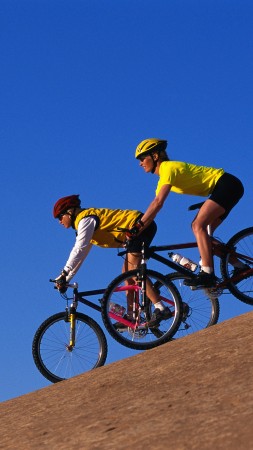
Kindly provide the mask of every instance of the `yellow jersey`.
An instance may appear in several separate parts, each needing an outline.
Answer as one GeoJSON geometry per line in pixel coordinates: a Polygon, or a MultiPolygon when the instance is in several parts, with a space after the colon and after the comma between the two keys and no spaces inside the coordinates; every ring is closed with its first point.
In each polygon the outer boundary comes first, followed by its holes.
{"type": "Polygon", "coordinates": [[[224,174],[224,170],[222,168],[218,169],[211,167],[199,166],[185,162],[173,161],[165,161],[161,163],[159,170],[159,179],[156,190],[156,196],[163,185],[171,185],[171,191],[181,194],[185,194],[208,197],[211,194],[219,178],[224,174]]]}
{"type": "Polygon", "coordinates": [[[124,228],[129,229],[133,227],[141,213],[140,211],[134,210],[122,210],[118,209],[116,210],[104,208],[90,208],[86,209],[83,209],[77,216],[74,223],[74,226],[77,231],[78,225],[81,219],[92,216],[97,220],[97,225],[95,229],[94,233],[90,242],[95,245],[102,247],[109,248],[116,248],[120,247],[125,240],[125,233],[117,229],[120,228],[124,228]]]}

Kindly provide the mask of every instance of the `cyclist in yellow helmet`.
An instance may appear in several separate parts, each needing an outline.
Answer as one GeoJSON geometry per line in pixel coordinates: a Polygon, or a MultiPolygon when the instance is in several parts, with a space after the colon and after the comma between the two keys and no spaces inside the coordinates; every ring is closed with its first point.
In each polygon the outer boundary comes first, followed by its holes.
{"type": "MultiPolygon", "coordinates": [[[[66,282],[69,282],[77,272],[88,254],[92,246],[95,245],[105,248],[118,248],[123,247],[127,237],[129,240],[126,258],[123,265],[123,272],[137,268],[140,264],[142,247],[143,241],[146,248],[150,245],[156,233],[157,227],[153,219],[141,232],[142,222],[141,223],[142,212],[135,210],[127,210],[103,208],[81,208],[81,202],[78,195],[71,195],[58,199],[53,208],[53,217],[59,220],[60,224],[67,229],[72,228],[76,231],[76,237],[75,244],[70,253],[69,257],[60,274],[56,279],[56,287],[62,292],[66,291],[66,282]],[[131,234],[119,229],[131,229],[131,234]]],[[[171,315],[169,308],[165,307],[162,301],[160,301],[159,294],[153,287],[150,282],[147,286],[147,290],[149,297],[154,304],[156,309],[160,310],[159,321],[166,319],[171,315]]],[[[131,320],[133,314],[131,300],[131,294],[129,294],[128,303],[128,319],[131,320]]],[[[117,328],[121,328],[122,324],[118,324],[117,328]]]]}
{"type": "MultiPolygon", "coordinates": [[[[198,287],[213,287],[216,281],[211,246],[211,241],[207,232],[207,226],[210,225],[213,232],[227,216],[243,195],[244,189],[240,180],[236,177],[226,172],[221,168],[217,169],[212,167],[199,166],[191,163],[170,160],[166,151],[168,141],[154,138],[142,140],[136,149],[135,156],[139,161],[140,165],[146,173],[151,173],[156,174],[159,178],[156,190],[156,195],[144,214],[141,219],[145,228],[154,219],[163,206],[166,199],[171,191],[181,194],[196,195],[208,197],[197,214],[192,223],[192,229],[196,239],[202,262],[201,270],[194,280],[185,280],[185,284],[198,287]]],[[[237,271],[242,268],[242,264],[236,261],[235,266],[237,271]]]]}

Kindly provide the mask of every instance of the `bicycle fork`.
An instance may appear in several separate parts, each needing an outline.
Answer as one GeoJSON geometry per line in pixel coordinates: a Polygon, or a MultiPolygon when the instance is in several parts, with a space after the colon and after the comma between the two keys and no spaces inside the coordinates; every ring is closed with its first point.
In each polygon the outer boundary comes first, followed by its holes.
{"type": "Polygon", "coordinates": [[[70,308],[66,307],[66,317],[65,321],[70,324],[69,337],[69,342],[70,343],[66,344],[66,349],[70,352],[72,352],[75,346],[76,330],[76,306],[75,308],[74,304],[71,304],[70,308]]]}

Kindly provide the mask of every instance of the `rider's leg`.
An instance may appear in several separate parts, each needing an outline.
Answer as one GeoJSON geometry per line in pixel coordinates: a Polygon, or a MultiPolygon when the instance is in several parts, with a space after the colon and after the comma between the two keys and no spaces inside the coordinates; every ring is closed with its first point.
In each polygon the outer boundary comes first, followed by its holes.
{"type": "MultiPolygon", "coordinates": [[[[127,256],[125,261],[124,262],[122,271],[124,272],[135,269],[139,267],[141,262],[141,254],[137,253],[127,253],[127,256]]],[[[150,280],[147,277],[146,284],[147,294],[149,298],[159,309],[160,306],[160,309],[164,309],[162,302],[160,302],[159,293],[153,286],[150,280]]],[[[127,290],[128,294],[129,307],[132,302],[133,295],[131,291],[129,293],[127,290]]],[[[135,284],[136,279],[134,278],[129,278],[126,282],[130,285],[135,284]]]]}
{"type": "Polygon", "coordinates": [[[216,278],[214,274],[214,267],[212,249],[212,242],[207,230],[209,224],[211,229],[216,229],[221,221],[221,216],[225,213],[225,209],[214,201],[210,199],[206,200],[192,223],[192,227],[197,243],[201,258],[201,270],[194,280],[189,279],[184,281],[184,284],[191,286],[202,287],[213,287],[216,283],[216,278]]]}
{"type": "MultiPolygon", "coordinates": [[[[207,226],[210,225],[213,231],[228,215],[233,207],[235,206],[242,196],[244,191],[241,181],[232,175],[227,173],[224,173],[217,182],[209,199],[205,201],[199,212],[193,222],[192,227],[196,238],[202,261],[202,271],[196,278],[193,285],[198,286],[202,285],[208,287],[215,285],[215,277],[213,273],[214,269],[211,241],[208,235],[207,230],[207,226]]],[[[184,284],[189,284],[186,279],[184,284]]]]}
{"type": "MultiPolygon", "coordinates": [[[[157,228],[155,222],[152,222],[144,231],[140,233],[138,237],[132,240],[128,245],[128,251],[126,259],[123,266],[123,272],[135,269],[139,267],[141,263],[141,257],[142,259],[141,251],[144,243],[145,250],[146,252],[151,243],[155,235],[157,228]]],[[[146,278],[146,292],[148,297],[154,305],[155,310],[154,313],[156,312],[156,320],[157,322],[168,318],[171,314],[169,308],[164,305],[160,298],[160,294],[154,287],[150,279],[146,278]]],[[[133,294],[131,291],[127,292],[128,315],[131,317],[133,309],[133,294]]],[[[128,284],[133,284],[137,281],[134,278],[126,280],[128,284]]]]}
{"type": "MultiPolygon", "coordinates": [[[[141,254],[139,253],[126,253],[126,258],[123,264],[122,271],[123,273],[129,271],[129,270],[133,270],[139,267],[141,260],[141,254]]],[[[129,290],[126,291],[127,301],[127,314],[131,319],[133,315],[133,304],[134,292],[129,290]]],[[[135,283],[135,279],[133,278],[128,278],[125,283],[128,285],[134,285],[135,283]]]]}
{"type": "MultiPolygon", "coordinates": [[[[141,266],[140,265],[141,261],[141,255],[138,253],[127,253],[127,257],[124,263],[122,271],[125,272],[128,270],[138,269],[137,268],[141,266]]],[[[154,287],[149,279],[147,277],[146,283],[147,281],[147,294],[149,298],[154,304],[159,302],[160,301],[159,297],[159,293],[154,287]]],[[[135,278],[129,278],[127,281],[128,284],[134,284],[136,280],[135,278]]]]}
{"type": "Polygon", "coordinates": [[[221,222],[220,217],[225,213],[225,209],[221,206],[212,200],[206,200],[192,223],[192,229],[196,239],[202,262],[202,270],[207,272],[212,273],[214,269],[211,240],[208,234],[207,229],[208,225],[210,225],[212,230],[216,229],[221,222]],[[207,267],[207,270],[203,269],[207,267]]]}
{"type": "Polygon", "coordinates": [[[243,195],[244,189],[240,180],[231,174],[224,173],[217,182],[209,199],[205,201],[193,223],[193,231],[196,237],[203,262],[203,266],[209,266],[213,268],[211,245],[211,243],[207,236],[206,228],[209,224],[213,230],[219,225],[220,221],[224,220],[243,195]]]}

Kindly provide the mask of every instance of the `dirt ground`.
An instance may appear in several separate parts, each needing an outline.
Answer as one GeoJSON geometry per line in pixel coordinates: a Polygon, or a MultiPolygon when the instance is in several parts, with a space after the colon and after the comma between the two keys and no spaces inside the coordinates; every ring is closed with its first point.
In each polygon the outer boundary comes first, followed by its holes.
{"type": "Polygon", "coordinates": [[[146,449],[203,450],[207,449],[224,450],[249,450],[253,448],[253,357],[252,312],[227,321],[187,337],[167,343],[162,346],[92,371],[71,379],[5,402],[0,405],[0,449],[9,450],[49,449],[53,450],[70,449],[101,450],[146,449]]]}

